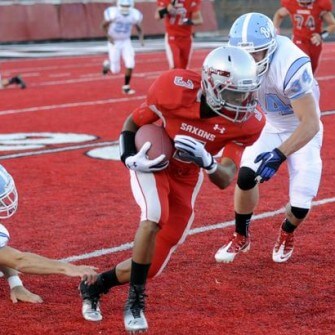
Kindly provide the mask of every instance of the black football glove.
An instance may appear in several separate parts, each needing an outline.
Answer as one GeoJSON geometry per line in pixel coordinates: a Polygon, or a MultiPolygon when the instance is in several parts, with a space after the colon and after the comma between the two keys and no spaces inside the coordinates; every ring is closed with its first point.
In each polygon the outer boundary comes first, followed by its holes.
{"type": "Polygon", "coordinates": [[[254,162],[256,163],[261,162],[261,163],[256,172],[256,181],[261,183],[268,180],[275,175],[280,166],[286,159],[286,157],[279,149],[275,148],[274,150],[270,152],[266,152],[259,154],[256,158],[254,162]]]}

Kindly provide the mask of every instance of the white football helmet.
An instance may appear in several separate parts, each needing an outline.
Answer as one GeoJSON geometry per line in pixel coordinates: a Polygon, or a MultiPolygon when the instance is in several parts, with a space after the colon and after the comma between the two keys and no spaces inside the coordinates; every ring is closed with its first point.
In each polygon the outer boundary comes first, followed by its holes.
{"type": "Polygon", "coordinates": [[[222,46],[211,51],[207,56],[204,61],[202,69],[202,88],[205,93],[207,103],[214,112],[232,122],[244,122],[250,117],[255,110],[257,103],[255,96],[255,92],[260,85],[260,81],[257,75],[257,67],[255,61],[249,53],[241,48],[230,46],[222,46]]]}
{"type": "Polygon", "coordinates": [[[10,217],[16,212],[18,204],[18,195],[13,178],[6,170],[3,166],[0,165],[0,219],[5,219],[10,217]]]}
{"type": "Polygon", "coordinates": [[[134,7],[134,0],[117,0],[117,6],[119,9],[122,15],[129,15],[130,11],[130,9],[134,7]]]}
{"type": "Polygon", "coordinates": [[[276,32],[273,23],[266,15],[259,13],[247,13],[237,18],[234,22],[230,30],[228,43],[229,45],[242,47],[250,53],[262,51],[266,51],[263,59],[257,62],[258,70],[258,74],[261,76],[267,71],[273,55],[277,47],[276,32]]]}

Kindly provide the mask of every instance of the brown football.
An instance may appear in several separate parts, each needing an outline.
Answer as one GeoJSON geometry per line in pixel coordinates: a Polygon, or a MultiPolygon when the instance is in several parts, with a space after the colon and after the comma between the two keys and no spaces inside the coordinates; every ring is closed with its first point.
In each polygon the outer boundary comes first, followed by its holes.
{"type": "Polygon", "coordinates": [[[150,148],[147,153],[148,158],[152,159],[156,158],[162,154],[165,154],[166,160],[170,160],[173,154],[174,150],[173,142],[172,141],[167,134],[164,128],[160,126],[153,124],[147,124],[140,127],[137,131],[135,137],[135,141],[136,149],[140,150],[143,145],[147,142],[149,142],[152,144],[150,148]]]}

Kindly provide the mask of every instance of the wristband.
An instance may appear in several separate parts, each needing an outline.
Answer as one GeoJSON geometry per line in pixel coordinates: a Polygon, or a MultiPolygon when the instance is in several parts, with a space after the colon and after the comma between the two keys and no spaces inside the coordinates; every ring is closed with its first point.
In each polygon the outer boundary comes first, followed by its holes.
{"type": "Polygon", "coordinates": [[[327,30],[323,30],[325,31],[322,31],[320,35],[322,40],[324,40],[329,36],[329,32],[327,30]]]}
{"type": "Polygon", "coordinates": [[[158,11],[159,17],[162,19],[166,14],[167,16],[168,12],[167,8],[164,8],[158,11]]]}
{"type": "Polygon", "coordinates": [[[288,158],[277,148],[274,149],[274,150],[277,154],[281,160],[281,162],[283,162],[288,158]]]}
{"type": "Polygon", "coordinates": [[[7,279],[9,286],[11,290],[16,287],[19,286],[23,286],[23,284],[19,276],[18,275],[14,275],[7,278],[7,279]]]}
{"type": "Polygon", "coordinates": [[[218,163],[214,160],[210,167],[207,169],[205,169],[206,173],[210,175],[211,174],[215,173],[218,167],[218,163]]]}
{"type": "Polygon", "coordinates": [[[193,21],[191,19],[187,18],[186,17],[183,21],[183,24],[186,25],[194,25],[193,21]]]}
{"type": "Polygon", "coordinates": [[[130,156],[134,156],[137,152],[135,144],[135,133],[130,131],[122,131],[119,140],[120,157],[121,161],[125,164],[125,160],[130,156]]]}

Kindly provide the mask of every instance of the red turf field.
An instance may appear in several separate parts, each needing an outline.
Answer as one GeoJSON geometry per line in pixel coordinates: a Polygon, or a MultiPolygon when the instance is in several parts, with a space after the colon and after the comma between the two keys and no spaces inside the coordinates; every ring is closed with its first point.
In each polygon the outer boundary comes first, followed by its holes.
{"type": "MultiPolygon", "coordinates": [[[[2,64],[2,74],[6,77],[20,72],[27,81],[28,90],[10,89],[0,91],[0,161],[15,177],[20,196],[20,206],[17,215],[3,223],[10,229],[12,246],[54,257],[98,266],[102,272],[131,254],[129,246],[138,224],[138,210],[132,198],[128,183],[128,172],[119,161],[104,159],[106,153],[112,153],[123,122],[128,113],[142,101],[151,82],[167,65],[164,53],[137,54],[137,65],[132,84],[138,94],[129,98],[120,94],[124,76],[104,77],[100,74],[103,56],[77,57],[9,61],[2,64]]],[[[193,233],[177,251],[163,274],[148,284],[147,314],[151,335],[210,335],[281,334],[327,335],[335,334],[334,244],[335,240],[334,215],[335,155],[334,112],[335,44],[329,44],[324,47],[321,65],[317,73],[322,92],[322,108],[325,131],[323,151],[324,171],[321,185],[314,209],[308,220],[297,232],[295,253],[287,264],[274,264],[271,259],[271,253],[283,215],[282,210],[288,199],[287,190],[288,183],[285,168],[270,182],[262,185],[261,192],[263,196],[252,225],[252,250],[229,265],[215,264],[214,253],[232,233],[233,206],[232,199],[233,187],[221,192],[206,181],[198,200],[193,233]]],[[[1,319],[0,334],[30,334],[103,335],[124,333],[122,313],[127,291],[126,287],[117,288],[102,299],[103,322],[91,323],[82,319],[77,279],[58,276],[45,277],[22,275],[25,285],[45,298],[43,305],[19,304],[13,305],[9,299],[8,286],[3,279],[0,288],[1,303],[0,311],[1,319]]],[[[193,53],[192,68],[198,71],[207,50],[198,50],[193,53]]]]}

